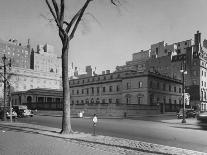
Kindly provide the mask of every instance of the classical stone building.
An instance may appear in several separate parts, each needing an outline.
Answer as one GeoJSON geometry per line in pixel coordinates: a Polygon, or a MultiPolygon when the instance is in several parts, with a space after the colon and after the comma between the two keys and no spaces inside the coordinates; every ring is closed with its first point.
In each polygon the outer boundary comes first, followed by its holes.
{"type": "Polygon", "coordinates": [[[70,80],[71,94],[71,103],[76,105],[93,104],[107,104],[130,105],[155,105],[159,106],[161,112],[168,111],[174,111],[180,106],[181,102],[181,91],[182,85],[181,81],[176,79],[165,76],[148,71],[140,73],[136,71],[132,70],[128,70],[126,71],[122,71],[106,74],[70,80]]]}

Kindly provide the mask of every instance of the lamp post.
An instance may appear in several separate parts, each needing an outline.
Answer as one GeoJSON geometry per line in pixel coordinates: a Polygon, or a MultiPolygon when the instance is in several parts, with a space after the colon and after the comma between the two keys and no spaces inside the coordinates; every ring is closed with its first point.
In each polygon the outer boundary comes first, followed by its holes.
{"type": "Polygon", "coordinates": [[[6,120],[6,99],[7,93],[6,88],[7,90],[7,85],[8,81],[7,76],[6,66],[12,67],[11,66],[11,58],[8,64],[6,64],[6,59],[7,59],[4,53],[4,56],[2,58],[3,62],[3,66],[0,67],[3,67],[3,77],[4,81],[3,79],[4,87],[4,100],[3,111],[4,117],[3,115],[3,120],[6,120]]]}
{"type": "Polygon", "coordinates": [[[181,70],[180,71],[182,74],[182,78],[183,82],[182,86],[183,98],[182,97],[183,101],[183,116],[182,123],[186,123],[185,114],[185,95],[184,97],[185,91],[185,74],[187,74],[187,70],[186,72],[184,65],[185,67],[185,63],[183,60],[183,64],[181,66],[181,70]]]}

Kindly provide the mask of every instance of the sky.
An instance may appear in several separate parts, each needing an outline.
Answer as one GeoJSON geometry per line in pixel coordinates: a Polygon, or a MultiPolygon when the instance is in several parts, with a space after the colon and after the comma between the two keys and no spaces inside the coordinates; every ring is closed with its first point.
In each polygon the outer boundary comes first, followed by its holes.
{"type": "MultiPolygon", "coordinates": [[[[144,50],[150,49],[150,45],[162,41],[164,41],[169,44],[185,40],[192,39],[198,29],[202,34],[202,39],[207,38],[207,0],[120,0],[122,5],[118,8],[110,4],[109,0],[93,0],[87,9],[83,19],[78,28],[73,40],[70,41],[69,63],[82,69],[89,65],[96,68],[98,73],[104,70],[115,70],[116,66],[124,65],[126,61],[132,60],[132,54],[144,50]]],[[[61,56],[61,43],[55,23],[48,20],[52,18],[44,0],[0,0],[0,38],[6,41],[13,38],[26,45],[29,37],[32,47],[36,50],[37,44],[43,44],[47,43],[54,46],[56,54],[61,56]]],[[[85,0],[66,0],[66,6],[65,19],[69,21],[79,8],[84,4],[85,0]]]]}

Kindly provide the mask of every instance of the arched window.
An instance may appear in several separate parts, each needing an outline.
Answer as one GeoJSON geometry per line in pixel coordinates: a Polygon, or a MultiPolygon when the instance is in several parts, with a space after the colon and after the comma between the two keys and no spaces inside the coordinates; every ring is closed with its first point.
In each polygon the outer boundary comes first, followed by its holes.
{"type": "Polygon", "coordinates": [[[27,98],[27,103],[31,103],[32,102],[32,98],[33,97],[29,96],[27,98]]]}

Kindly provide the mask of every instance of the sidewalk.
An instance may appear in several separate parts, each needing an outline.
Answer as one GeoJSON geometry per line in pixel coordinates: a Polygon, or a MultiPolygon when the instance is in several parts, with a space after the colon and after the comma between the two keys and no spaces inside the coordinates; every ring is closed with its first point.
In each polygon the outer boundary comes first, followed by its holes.
{"type": "MultiPolygon", "coordinates": [[[[101,151],[96,154],[128,154],[126,155],[135,154],[146,155],[155,154],[177,155],[207,155],[207,153],[203,153],[201,152],[184,149],[155,144],[138,141],[112,137],[104,136],[93,136],[89,134],[81,133],[75,133],[71,135],[63,135],[59,134],[60,130],[60,129],[42,126],[30,124],[22,123],[18,123],[0,122],[1,131],[3,129],[10,131],[9,132],[13,131],[17,131],[22,134],[22,132],[25,133],[33,134],[41,136],[43,135],[47,137],[52,137],[57,139],[59,143],[61,139],[70,143],[79,145],[81,149],[76,150],[79,151],[83,151],[82,154],[88,154],[82,149],[83,145],[85,149],[92,148],[97,150],[94,151],[101,151]]],[[[37,143],[41,143],[43,141],[39,140],[38,139],[37,143]]],[[[0,137],[1,140],[3,138],[1,137],[0,137]]],[[[94,152],[90,153],[93,154],[94,152]]]]}

